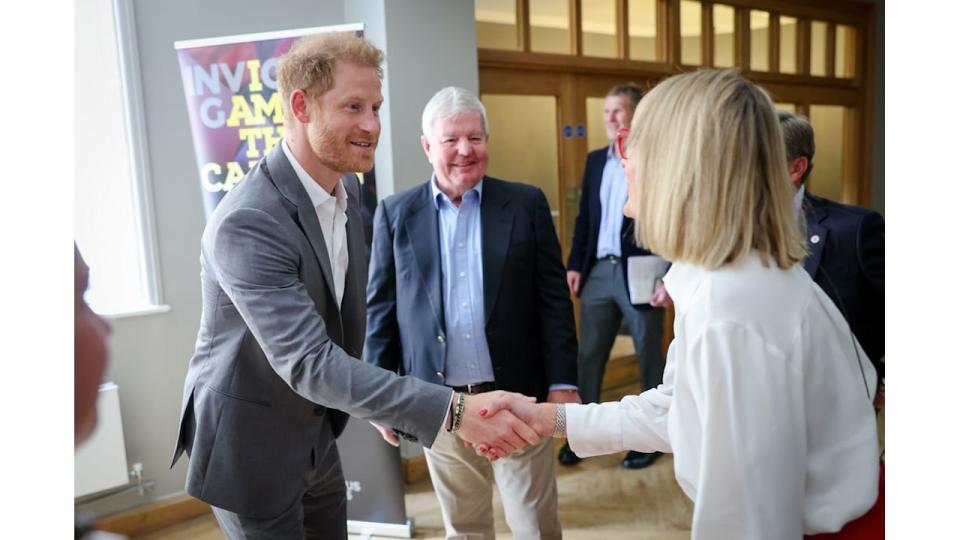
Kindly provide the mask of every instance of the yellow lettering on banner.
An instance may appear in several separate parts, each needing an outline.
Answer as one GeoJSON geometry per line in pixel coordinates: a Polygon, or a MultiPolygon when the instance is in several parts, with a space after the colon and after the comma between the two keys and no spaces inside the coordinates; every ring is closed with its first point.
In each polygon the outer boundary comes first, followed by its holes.
{"type": "Polygon", "coordinates": [[[265,144],[264,152],[268,152],[280,142],[285,132],[285,128],[282,124],[277,126],[273,126],[273,131],[264,133],[264,146],[265,144]]]}
{"type": "Polygon", "coordinates": [[[283,122],[282,104],[279,92],[274,92],[269,100],[265,100],[262,94],[251,94],[249,103],[243,95],[232,95],[232,107],[230,115],[225,124],[229,127],[238,127],[242,122],[244,126],[261,126],[268,123],[268,116],[272,117],[272,122],[278,124],[283,122]]]}
{"type": "Polygon", "coordinates": [[[250,108],[247,102],[242,95],[234,95],[232,98],[232,109],[226,125],[229,127],[236,127],[240,125],[241,118],[246,126],[255,125],[254,118],[250,108]]]}
{"type": "Polygon", "coordinates": [[[261,128],[239,128],[239,136],[241,140],[245,140],[247,146],[246,157],[251,158],[259,157],[260,153],[257,143],[257,139],[261,136],[260,134],[261,128]]]}
{"type": "Polygon", "coordinates": [[[260,59],[251,59],[246,62],[247,67],[250,74],[250,79],[249,90],[252,92],[258,92],[262,90],[262,86],[259,73],[260,67],[260,59]]]}
{"type": "Polygon", "coordinates": [[[266,123],[264,117],[265,113],[268,116],[272,115],[274,124],[283,124],[283,119],[282,102],[279,92],[274,92],[270,97],[269,101],[265,101],[262,94],[252,94],[250,97],[253,108],[254,115],[258,126],[266,123]]]}
{"type": "Polygon", "coordinates": [[[281,140],[283,132],[283,126],[267,126],[263,127],[243,128],[238,129],[241,140],[245,140],[247,147],[246,158],[258,158],[261,154],[260,146],[258,142],[261,138],[263,141],[263,152],[267,152],[275,146],[281,140]]]}

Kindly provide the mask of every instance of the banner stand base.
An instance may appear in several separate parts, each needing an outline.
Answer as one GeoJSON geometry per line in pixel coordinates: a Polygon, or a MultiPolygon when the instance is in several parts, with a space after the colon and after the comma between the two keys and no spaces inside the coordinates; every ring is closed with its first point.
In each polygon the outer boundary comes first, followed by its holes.
{"type": "Polygon", "coordinates": [[[408,518],[405,524],[384,523],[353,520],[348,520],[347,525],[348,533],[361,535],[361,538],[365,540],[374,537],[405,538],[409,539],[413,538],[414,530],[413,518],[408,518]]]}

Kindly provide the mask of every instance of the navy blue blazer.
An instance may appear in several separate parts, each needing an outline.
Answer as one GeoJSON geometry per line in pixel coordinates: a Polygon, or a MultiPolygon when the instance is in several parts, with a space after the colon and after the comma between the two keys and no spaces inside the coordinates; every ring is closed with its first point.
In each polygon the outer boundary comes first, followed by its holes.
{"type": "Polygon", "coordinates": [[[841,310],[858,341],[877,370],[878,376],[883,377],[883,365],[880,361],[885,352],[884,325],[885,320],[884,301],[884,220],[877,212],[864,208],[842,204],[806,193],[804,197],[803,208],[806,220],[808,256],[803,267],[841,310]]]}
{"type": "MultiPolygon", "coordinates": [[[[580,290],[575,292],[579,298],[591,270],[597,261],[596,255],[601,221],[602,208],[600,198],[600,190],[603,172],[607,159],[608,147],[591,151],[588,155],[582,181],[582,192],[579,213],[576,220],[570,254],[568,260],[568,270],[581,272],[580,290]]],[[[633,238],[634,219],[624,217],[621,232],[621,255],[624,260],[631,256],[644,255],[652,255],[650,251],[637,246],[633,238]]],[[[635,308],[641,310],[651,309],[650,304],[634,304],[635,308]]],[[[621,264],[625,285],[627,282],[627,264],[621,264]]]]}
{"type": "MultiPolygon", "coordinates": [[[[565,281],[560,247],[545,196],[537,187],[484,177],[481,204],[481,220],[485,329],[497,389],[518,392],[545,400],[550,384],[577,384],[577,344],[572,306],[565,281]]],[[[370,364],[444,385],[446,336],[437,211],[432,200],[430,182],[383,199],[376,209],[367,294],[367,323],[363,359],[370,364]]]]}

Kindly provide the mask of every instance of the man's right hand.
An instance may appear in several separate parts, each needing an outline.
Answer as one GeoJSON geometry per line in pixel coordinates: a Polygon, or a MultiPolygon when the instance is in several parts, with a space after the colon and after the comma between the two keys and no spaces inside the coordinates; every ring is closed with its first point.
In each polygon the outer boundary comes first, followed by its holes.
{"type": "Polygon", "coordinates": [[[489,459],[505,457],[519,449],[539,443],[540,437],[535,431],[508,411],[488,419],[481,416],[480,411],[488,408],[493,401],[531,403],[536,400],[519,394],[500,391],[494,391],[481,394],[465,396],[465,405],[461,425],[457,433],[461,438],[475,446],[480,445],[490,449],[489,459]]]}
{"type": "Polygon", "coordinates": [[[581,273],[577,271],[567,271],[567,283],[570,290],[572,294],[577,294],[580,286],[581,277],[581,273]]]}

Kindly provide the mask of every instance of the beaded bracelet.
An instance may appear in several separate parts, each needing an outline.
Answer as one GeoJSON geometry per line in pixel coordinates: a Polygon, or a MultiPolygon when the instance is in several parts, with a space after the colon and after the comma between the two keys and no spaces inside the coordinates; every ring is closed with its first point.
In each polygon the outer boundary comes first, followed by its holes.
{"type": "Polygon", "coordinates": [[[465,405],[465,394],[457,392],[456,397],[456,405],[453,419],[450,431],[452,433],[456,433],[461,427],[465,405]]]}

